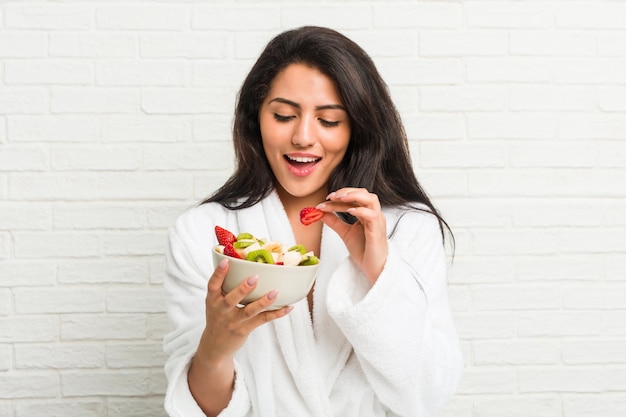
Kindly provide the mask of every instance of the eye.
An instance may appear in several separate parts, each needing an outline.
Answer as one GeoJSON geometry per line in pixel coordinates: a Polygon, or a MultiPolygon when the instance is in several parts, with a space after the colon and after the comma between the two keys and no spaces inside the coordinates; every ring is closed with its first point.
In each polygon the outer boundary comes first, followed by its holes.
{"type": "Polygon", "coordinates": [[[274,113],[274,117],[276,121],[281,122],[285,122],[289,121],[295,117],[296,116],[287,116],[281,115],[277,113],[274,113]]]}
{"type": "Polygon", "coordinates": [[[318,119],[320,122],[324,127],[334,127],[338,126],[340,122],[338,121],[330,121],[323,119],[319,118],[321,119],[318,119]]]}

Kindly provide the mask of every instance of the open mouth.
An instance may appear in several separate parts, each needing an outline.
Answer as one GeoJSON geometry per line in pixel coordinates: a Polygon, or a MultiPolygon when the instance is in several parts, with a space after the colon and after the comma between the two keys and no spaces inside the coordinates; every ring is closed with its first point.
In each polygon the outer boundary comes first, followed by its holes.
{"type": "Polygon", "coordinates": [[[291,167],[292,172],[297,175],[304,175],[308,174],[311,170],[322,158],[313,156],[304,156],[284,155],[284,158],[291,167]]]}

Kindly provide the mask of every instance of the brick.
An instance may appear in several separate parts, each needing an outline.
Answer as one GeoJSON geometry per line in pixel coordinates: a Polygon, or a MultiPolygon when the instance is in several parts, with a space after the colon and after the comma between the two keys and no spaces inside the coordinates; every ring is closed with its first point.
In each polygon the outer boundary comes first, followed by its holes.
{"type": "Polygon", "coordinates": [[[373,24],[375,29],[386,28],[419,28],[442,29],[453,29],[461,27],[463,23],[463,10],[461,4],[433,2],[422,2],[415,4],[404,4],[395,2],[382,5],[373,4],[373,24]]]}
{"type": "Polygon", "coordinates": [[[194,60],[191,71],[192,85],[200,87],[223,86],[228,86],[233,90],[238,89],[245,78],[250,68],[246,65],[242,65],[242,61],[234,61],[226,60],[222,61],[212,60],[194,60]]]}
{"type": "Polygon", "coordinates": [[[97,178],[92,175],[83,175],[50,173],[40,174],[26,174],[12,175],[9,182],[9,195],[11,199],[26,201],[36,201],[62,199],[72,200],[83,199],[93,199],[98,197],[97,178]]]}
{"type": "Polygon", "coordinates": [[[527,368],[518,370],[518,383],[520,392],[578,392],[582,393],[599,392],[603,390],[604,371],[599,368],[577,368],[573,367],[565,368],[558,368],[538,367],[536,368],[527,368]]]}
{"type": "Polygon", "coordinates": [[[428,113],[430,114],[421,114],[405,119],[404,122],[406,133],[410,140],[432,140],[455,139],[463,138],[466,134],[466,129],[465,122],[460,114],[428,113]]]}
{"type": "Polygon", "coordinates": [[[451,168],[462,167],[501,167],[505,165],[508,157],[508,150],[504,145],[495,143],[457,142],[452,145],[449,143],[438,143],[422,141],[420,147],[418,154],[420,166],[431,168],[443,168],[447,167],[451,168]]]}
{"type": "Polygon", "coordinates": [[[467,368],[464,370],[463,377],[456,392],[463,395],[490,394],[513,394],[516,390],[516,377],[514,369],[490,368],[467,368]]]}
{"type": "Polygon", "coordinates": [[[112,116],[104,118],[102,122],[102,140],[108,143],[119,142],[175,142],[190,141],[192,134],[191,121],[185,116],[152,116],[137,115],[129,116],[112,116]]]}
{"type": "Polygon", "coordinates": [[[91,5],[31,3],[24,4],[16,3],[6,4],[5,13],[5,23],[7,28],[16,29],[71,30],[88,30],[94,28],[94,23],[93,16],[94,10],[91,5]]]}
{"type": "Polygon", "coordinates": [[[124,371],[120,370],[115,372],[107,371],[88,371],[68,373],[61,375],[62,390],[63,396],[72,396],[79,397],[99,395],[118,396],[143,396],[150,394],[149,387],[149,373],[146,371],[124,371]]]}
{"type": "Polygon", "coordinates": [[[539,56],[553,57],[562,56],[592,56],[596,54],[597,47],[597,43],[595,34],[584,31],[570,30],[523,30],[509,31],[509,49],[511,54],[516,55],[539,56]]]}
{"type": "Polygon", "coordinates": [[[89,259],[66,261],[60,261],[58,267],[58,281],[65,284],[98,283],[108,283],[139,284],[147,282],[149,277],[149,269],[147,264],[135,258],[121,259],[110,257],[105,260],[87,260],[89,259]]]}
{"type": "Polygon", "coordinates": [[[48,169],[48,161],[47,154],[43,149],[23,146],[5,146],[0,149],[0,171],[42,171],[48,169]]]}
{"type": "Polygon", "coordinates": [[[612,86],[610,87],[602,87],[598,88],[598,103],[601,110],[608,111],[617,111],[622,112],[626,111],[626,100],[623,95],[626,94],[626,87],[622,86],[612,86]]]}
{"type": "Polygon", "coordinates": [[[607,280],[623,281],[624,277],[624,271],[626,271],[626,259],[623,255],[606,256],[606,276],[607,280]]]}
{"type": "Polygon", "coordinates": [[[98,113],[107,114],[134,113],[139,109],[140,101],[138,92],[123,88],[103,88],[87,87],[83,88],[63,87],[54,87],[51,93],[51,111],[54,113],[98,113]]]}
{"type": "Polygon", "coordinates": [[[148,317],[148,338],[153,340],[162,341],[166,334],[171,331],[170,325],[166,315],[164,314],[150,314],[148,317]]]}
{"type": "Polygon", "coordinates": [[[235,104],[235,89],[227,86],[215,86],[210,88],[185,88],[151,89],[143,91],[141,95],[141,109],[149,114],[183,114],[226,113],[230,114],[235,104]]]}
{"type": "Polygon", "coordinates": [[[73,398],[69,400],[30,401],[16,402],[16,412],[15,417],[32,417],[44,415],[52,417],[100,417],[106,414],[104,402],[93,399],[91,400],[78,400],[73,398]]]}
{"type": "Polygon", "coordinates": [[[534,140],[552,138],[556,137],[558,124],[554,117],[544,113],[529,112],[511,113],[471,113],[467,114],[468,134],[471,139],[513,139],[534,140]]]}
{"type": "Polygon", "coordinates": [[[46,90],[36,87],[3,87],[0,91],[0,114],[8,115],[15,114],[40,114],[48,111],[50,99],[46,90]]]}
{"type": "Polygon", "coordinates": [[[506,55],[508,47],[508,35],[505,31],[500,32],[496,31],[424,31],[419,38],[419,54],[422,56],[483,56],[506,55]]]}
{"type": "Polygon", "coordinates": [[[606,366],[606,391],[619,391],[624,392],[626,389],[626,368],[623,366],[606,366]]]}
{"type": "Polygon", "coordinates": [[[452,84],[457,84],[462,81],[464,73],[461,62],[457,60],[439,59],[427,60],[413,59],[381,59],[377,61],[377,66],[382,76],[390,86],[409,85],[452,84]]]}
{"type": "Polygon", "coordinates": [[[438,208],[442,213],[452,228],[469,227],[505,227],[511,225],[511,203],[497,199],[480,199],[476,198],[470,199],[464,199],[438,199],[438,208]]]}
{"type": "Polygon", "coordinates": [[[136,170],[141,167],[142,161],[142,149],[138,146],[97,145],[79,146],[59,146],[51,149],[50,154],[51,166],[56,171],[97,170],[130,171],[136,170]]]}
{"type": "Polygon", "coordinates": [[[569,286],[562,288],[562,295],[563,305],[566,309],[575,310],[588,310],[619,309],[626,305],[626,285],[617,283],[598,286],[597,284],[581,285],[581,284],[569,286]]]}
{"type": "Polygon", "coordinates": [[[566,364],[573,364],[577,365],[586,364],[622,364],[626,363],[626,341],[619,339],[604,339],[600,340],[585,340],[567,341],[563,342],[562,350],[563,362],[566,364]]]}
{"type": "Polygon", "coordinates": [[[48,261],[34,260],[13,260],[0,262],[0,275],[2,278],[0,281],[0,287],[20,287],[46,285],[50,285],[56,282],[56,265],[53,260],[48,261]]]}
{"type": "Polygon", "coordinates": [[[56,116],[45,115],[37,116],[25,115],[8,116],[7,128],[12,141],[13,142],[94,142],[100,140],[100,123],[97,117],[87,116],[56,116]]]}
{"type": "Polygon", "coordinates": [[[530,2],[504,4],[494,1],[486,1],[484,2],[473,2],[466,4],[464,8],[468,27],[475,28],[549,28],[553,26],[554,12],[554,4],[549,4],[530,2]]]}
{"type": "Polygon", "coordinates": [[[192,139],[196,142],[219,142],[223,151],[229,151],[233,148],[231,139],[232,135],[232,116],[224,114],[215,114],[211,115],[194,117],[192,121],[192,139]]]}
{"type": "Polygon", "coordinates": [[[130,398],[121,400],[116,398],[112,398],[107,401],[108,417],[168,417],[161,403],[161,401],[157,402],[149,398],[144,399],[138,398],[130,398]]]}
{"type": "Polygon", "coordinates": [[[560,399],[550,396],[518,395],[491,397],[482,397],[476,402],[475,409],[478,415],[482,417],[499,417],[505,415],[512,417],[553,417],[560,416],[561,408],[561,403],[560,399]]]}
{"type": "Polygon", "coordinates": [[[233,45],[234,42],[231,34],[218,32],[212,33],[197,32],[181,33],[174,32],[168,33],[160,33],[141,33],[139,40],[139,48],[141,57],[152,58],[210,58],[214,59],[232,57],[233,45]]]}
{"type": "Polygon", "coordinates": [[[180,204],[160,204],[162,205],[147,208],[146,210],[147,224],[150,229],[166,229],[170,227],[186,208],[186,207],[180,204]]]}
{"type": "Polygon", "coordinates": [[[598,33],[597,37],[598,49],[598,54],[601,56],[626,56],[626,34],[622,31],[609,31],[598,33]]]}
{"type": "Polygon", "coordinates": [[[559,84],[626,84],[626,59],[618,58],[608,58],[598,57],[596,58],[581,58],[561,59],[555,60],[554,75],[554,83],[559,84]]]}
{"type": "Polygon", "coordinates": [[[192,8],[192,19],[191,24],[193,29],[225,30],[232,31],[242,30],[246,31],[255,30],[279,30],[281,19],[281,10],[276,7],[255,6],[251,5],[247,6],[245,15],[241,13],[241,8],[237,7],[210,5],[199,5],[192,8]]]}
{"type": "Polygon", "coordinates": [[[542,365],[558,364],[560,360],[560,351],[558,342],[551,340],[539,340],[484,341],[477,341],[473,343],[473,352],[474,364],[483,366],[542,365]]]}
{"type": "Polygon", "coordinates": [[[22,60],[8,60],[5,64],[5,80],[6,84],[32,84],[36,85],[57,84],[93,84],[95,77],[93,63],[74,60],[49,59],[41,60],[20,59],[22,60]]]}
{"type": "Polygon", "coordinates": [[[623,165],[623,161],[626,160],[626,144],[619,142],[601,142],[598,146],[598,152],[597,162],[600,167],[613,168],[618,168],[623,165]]]}
{"type": "Polygon", "coordinates": [[[77,58],[132,58],[138,56],[137,39],[136,35],[121,33],[74,32],[70,33],[50,33],[49,38],[49,54],[54,57],[77,58]]]}
{"type": "MultiPolygon", "coordinates": [[[[465,60],[466,74],[466,78],[469,82],[476,83],[544,83],[550,81],[552,74],[552,65],[549,60],[533,58],[491,57],[482,57],[478,58],[469,58],[465,60]]],[[[533,86],[528,84],[517,88],[522,90],[527,87],[532,88],[533,86]]]]}
{"type": "Polygon", "coordinates": [[[86,344],[20,344],[15,346],[15,361],[17,369],[80,369],[99,368],[104,365],[104,347],[100,345],[86,344]]]}
{"type": "Polygon", "coordinates": [[[318,25],[332,27],[338,30],[347,29],[364,29],[369,27],[369,23],[372,18],[372,9],[369,5],[353,4],[341,4],[337,5],[332,3],[319,6],[306,6],[302,4],[293,7],[290,5],[281,7],[281,23],[289,27],[298,27],[306,25],[318,25]]]}
{"type": "Polygon", "coordinates": [[[149,282],[152,284],[157,284],[162,285],[165,277],[165,260],[161,257],[152,261],[149,266],[150,270],[150,275],[149,282]]]}
{"type": "Polygon", "coordinates": [[[570,336],[596,336],[601,333],[602,319],[602,314],[594,311],[574,312],[550,311],[529,311],[525,312],[520,312],[517,322],[517,334],[521,337],[547,337],[570,336]]]}
{"type": "Polygon", "coordinates": [[[121,205],[101,203],[92,204],[76,203],[65,203],[67,204],[54,206],[52,211],[53,215],[53,223],[55,228],[61,230],[66,229],[73,230],[124,229],[140,229],[146,226],[145,210],[141,207],[133,205],[121,205]]]}
{"type": "MultiPolygon", "coordinates": [[[[14,202],[4,202],[0,201],[0,213],[3,213],[0,217],[0,230],[10,230],[14,231],[21,230],[47,230],[51,228],[52,220],[51,210],[50,205],[38,203],[14,202]]],[[[2,150],[0,147],[0,154],[2,154],[2,150]]]]}
{"type": "Polygon", "coordinates": [[[515,274],[515,264],[505,257],[498,258],[490,257],[485,257],[481,258],[473,256],[455,256],[454,263],[451,268],[450,283],[455,284],[492,283],[512,282],[515,274]]]}
{"type": "Polygon", "coordinates": [[[465,195],[467,191],[467,174],[461,170],[455,170],[448,169],[444,170],[421,170],[417,174],[421,184],[430,192],[433,197],[445,197],[465,195]]]}
{"type": "Polygon", "coordinates": [[[10,248],[12,243],[12,242],[8,233],[0,233],[0,259],[5,259],[9,258],[11,250],[10,248]]]}
{"type": "Polygon", "coordinates": [[[622,253],[626,252],[626,242],[623,238],[626,230],[617,228],[607,230],[595,228],[579,228],[575,229],[564,229],[559,234],[559,245],[563,252],[580,253],[590,254],[591,253],[622,253]]]}
{"type": "Polygon", "coordinates": [[[19,316],[11,316],[7,317],[0,317],[0,343],[35,342],[50,342],[54,340],[58,337],[58,318],[54,316],[31,316],[27,317],[19,316]]]}
{"type": "Polygon", "coordinates": [[[176,61],[163,61],[143,60],[139,61],[123,60],[107,61],[101,60],[96,64],[95,79],[97,85],[104,86],[180,86],[187,85],[191,78],[191,71],[189,65],[184,62],[176,61]]]}
{"type": "MultiPolygon", "coordinates": [[[[230,170],[234,157],[233,152],[229,149],[225,149],[224,143],[220,142],[209,142],[205,144],[181,145],[182,144],[168,145],[164,144],[145,148],[143,153],[144,167],[150,170],[175,170],[179,171],[188,170],[230,170]]],[[[229,148],[233,146],[229,144],[229,148]]]]}
{"type": "Polygon", "coordinates": [[[15,245],[15,256],[18,258],[50,258],[67,257],[71,258],[90,257],[101,255],[101,242],[99,237],[91,233],[61,232],[19,232],[14,235],[15,245]]]}
{"type": "Polygon", "coordinates": [[[563,417],[583,417],[592,415],[606,417],[621,417],[626,415],[626,396],[622,393],[604,393],[597,395],[588,394],[578,395],[565,395],[563,401],[563,417]]]}
{"type": "Polygon", "coordinates": [[[10,290],[6,289],[0,288],[0,316],[8,316],[13,311],[12,300],[12,294],[10,290]]]}
{"type": "Polygon", "coordinates": [[[541,257],[528,257],[518,258],[515,263],[516,277],[518,280],[529,281],[552,281],[556,280],[571,281],[599,281],[602,268],[602,260],[598,258],[581,257],[576,255],[557,255],[559,256],[541,257]]]}
{"type": "Polygon", "coordinates": [[[0,34],[0,58],[30,58],[45,57],[47,54],[47,42],[45,34],[41,33],[37,33],[4,31],[4,32],[0,34]]]}
{"type": "Polygon", "coordinates": [[[470,295],[472,311],[495,311],[518,310],[550,310],[559,309],[561,305],[560,294],[560,287],[556,286],[536,285],[530,285],[525,283],[518,285],[473,285],[470,291],[470,295]]]}
{"type": "Polygon", "coordinates": [[[59,376],[53,373],[48,374],[25,372],[8,372],[6,373],[0,373],[0,399],[35,398],[48,398],[58,396],[60,391],[59,376]]]}
{"type": "Polygon", "coordinates": [[[105,308],[105,303],[104,292],[99,289],[91,289],[83,287],[67,287],[43,288],[38,288],[14,289],[15,308],[17,313],[22,314],[38,314],[102,312],[105,308]]]}
{"type": "Polygon", "coordinates": [[[507,99],[507,92],[504,88],[496,86],[429,86],[420,88],[420,109],[426,111],[497,111],[504,110],[507,99]]]}
{"type": "Polygon", "coordinates": [[[61,338],[63,341],[96,340],[122,340],[145,339],[147,332],[146,328],[147,326],[146,316],[139,314],[109,314],[105,315],[93,314],[87,314],[77,315],[70,314],[61,316],[61,338]]]}
{"type": "Polygon", "coordinates": [[[626,13],[626,6],[619,2],[601,2],[597,3],[583,2],[578,2],[567,6],[561,5],[556,10],[555,21],[557,28],[573,28],[596,29],[622,29],[626,28],[626,20],[623,18],[626,13]]]}
{"type": "Polygon", "coordinates": [[[524,168],[529,167],[549,167],[560,168],[564,167],[573,168],[595,167],[597,159],[596,152],[597,146],[594,144],[582,143],[544,142],[540,144],[536,143],[513,145],[510,148],[510,166],[524,168]]]}
{"type": "Polygon", "coordinates": [[[161,255],[165,253],[166,239],[166,232],[153,233],[145,232],[125,232],[127,233],[116,232],[102,235],[102,241],[103,253],[106,255],[124,256],[129,255],[161,255]]]}
{"type": "Polygon", "coordinates": [[[559,130],[559,134],[562,139],[581,139],[598,141],[602,139],[613,140],[619,140],[626,139],[626,126],[623,122],[624,115],[618,114],[585,114],[584,118],[578,113],[565,114],[557,118],[557,125],[559,130]]]}
{"type": "Polygon", "coordinates": [[[511,210],[512,223],[516,226],[546,227],[567,226],[598,226],[602,224],[602,218],[598,216],[598,212],[602,210],[602,206],[593,201],[581,200],[576,202],[572,201],[541,201],[529,200],[531,201],[517,203],[511,210]]]}
{"type": "Polygon", "coordinates": [[[499,230],[475,229],[472,234],[474,243],[475,253],[485,255],[495,255],[516,254],[520,255],[541,254],[550,254],[555,253],[560,249],[558,236],[554,231],[548,230],[535,230],[523,229],[499,230]],[[540,246],[537,242],[541,242],[540,246]]]}
{"type": "Polygon", "coordinates": [[[450,302],[450,307],[452,312],[465,312],[469,311],[469,292],[467,288],[463,288],[458,286],[450,286],[448,289],[448,294],[450,302]]]}
{"type": "Polygon", "coordinates": [[[591,111],[597,107],[596,96],[596,91],[588,87],[554,86],[511,86],[510,109],[517,111],[591,111]]]}
{"type": "Polygon", "coordinates": [[[161,287],[153,288],[149,288],[143,287],[141,288],[108,290],[106,294],[106,299],[107,311],[117,313],[160,313],[165,312],[165,305],[163,292],[161,287]]]}
{"type": "Polygon", "coordinates": [[[119,30],[152,30],[163,31],[188,29],[190,20],[189,10],[185,7],[178,7],[171,5],[152,4],[149,8],[142,5],[122,5],[104,6],[98,7],[96,11],[96,24],[98,29],[119,30]]]}
{"type": "Polygon", "coordinates": [[[507,312],[487,313],[484,312],[478,313],[458,313],[454,315],[454,320],[457,326],[459,337],[463,340],[487,339],[500,338],[509,338],[514,336],[515,332],[515,315],[507,312]]]}
{"type": "Polygon", "coordinates": [[[147,367],[162,367],[167,358],[163,352],[162,344],[158,343],[143,343],[139,344],[108,344],[106,350],[106,364],[109,368],[116,369],[147,367]]]}
{"type": "MultiPolygon", "coordinates": [[[[5,372],[9,370],[13,367],[13,349],[11,345],[8,344],[4,345],[0,345],[0,372],[5,372]]],[[[0,410],[0,416],[3,416],[2,412],[0,410]]]]}

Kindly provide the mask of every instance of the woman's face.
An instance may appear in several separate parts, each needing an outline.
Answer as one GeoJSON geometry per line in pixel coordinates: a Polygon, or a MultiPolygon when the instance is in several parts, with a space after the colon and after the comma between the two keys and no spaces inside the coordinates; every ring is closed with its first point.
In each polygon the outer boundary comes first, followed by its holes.
{"type": "Polygon", "coordinates": [[[302,64],[291,64],[278,74],[274,79],[259,112],[259,120],[264,150],[272,170],[279,183],[279,193],[285,192],[292,197],[305,197],[322,200],[328,192],[327,186],[330,174],[343,158],[346,152],[350,138],[350,125],[348,115],[332,80],[316,69],[302,64]]]}

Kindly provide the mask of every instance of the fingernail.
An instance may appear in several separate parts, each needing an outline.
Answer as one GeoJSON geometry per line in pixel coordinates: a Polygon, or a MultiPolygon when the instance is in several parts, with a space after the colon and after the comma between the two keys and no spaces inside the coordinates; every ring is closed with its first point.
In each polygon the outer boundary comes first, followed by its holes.
{"type": "Polygon", "coordinates": [[[225,269],[228,264],[228,259],[222,259],[218,264],[218,268],[221,269],[225,269]]]}
{"type": "Polygon", "coordinates": [[[246,282],[247,284],[247,285],[251,286],[255,285],[258,281],[259,278],[258,275],[253,275],[249,277],[246,282]]]}
{"type": "Polygon", "coordinates": [[[346,211],[346,212],[351,213],[355,211],[357,209],[353,207],[350,208],[349,207],[346,211]]]}
{"type": "Polygon", "coordinates": [[[317,205],[316,208],[321,210],[322,209],[326,207],[326,204],[325,203],[321,203],[317,205]]]}
{"type": "Polygon", "coordinates": [[[268,291],[267,297],[270,301],[271,300],[277,299],[276,298],[278,294],[278,291],[275,289],[274,289],[269,292],[268,291]]]}
{"type": "Polygon", "coordinates": [[[335,196],[335,192],[331,192],[326,198],[326,200],[330,200],[331,199],[335,196]]]}

